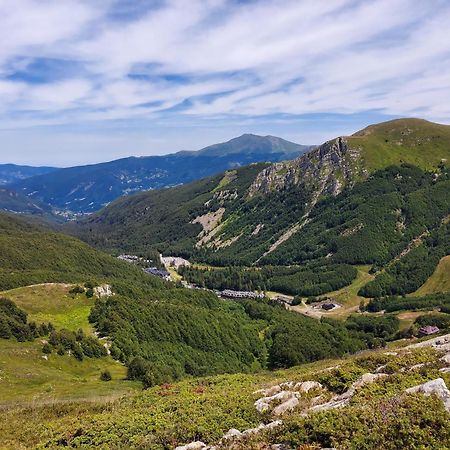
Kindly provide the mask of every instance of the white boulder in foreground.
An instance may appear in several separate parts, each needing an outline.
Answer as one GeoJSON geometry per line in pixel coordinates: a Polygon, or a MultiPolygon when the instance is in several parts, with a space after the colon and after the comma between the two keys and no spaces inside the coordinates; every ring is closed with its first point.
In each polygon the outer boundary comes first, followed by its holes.
{"type": "Polygon", "coordinates": [[[437,378],[437,379],[429,381],[423,384],[410,388],[405,391],[407,393],[421,393],[425,395],[429,395],[434,394],[442,400],[447,411],[450,412],[450,392],[442,378],[437,378]]]}
{"type": "Polygon", "coordinates": [[[176,450],[202,450],[208,447],[207,446],[205,443],[204,443],[200,441],[195,441],[197,442],[192,442],[188,444],[183,446],[179,446],[174,449],[176,450]]]}

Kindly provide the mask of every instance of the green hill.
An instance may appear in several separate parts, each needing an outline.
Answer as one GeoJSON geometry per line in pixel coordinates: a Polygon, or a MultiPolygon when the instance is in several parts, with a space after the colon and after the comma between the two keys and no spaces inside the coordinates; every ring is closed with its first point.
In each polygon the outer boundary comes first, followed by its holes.
{"type": "Polygon", "coordinates": [[[397,119],[368,127],[347,138],[349,147],[362,149],[363,165],[370,171],[401,163],[408,163],[426,170],[432,170],[444,159],[450,162],[450,126],[435,123],[420,119],[397,119]]]}
{"type": "Polygon", "coordinates": [[[431,276],[427,280],[415,293],[415,295],[424,295],[441,292],[446,292],[450,291],[450,255],[442,258],[439,262],[435,270],[431,276]]]}
{"type": "Polygon", "coordinates": [[[162,282],[146,275],[139,269],[97,250],[74,238],[60,233],[52,232],[43,226],[19,217],[0,213],[0,290],[11,289],[16,287],[39,283],[52,282],[83,283],[90,280],[98,283],[109,280],[127,279],[145,281],[145,283],[155,287],[162,286],[162,282]]]}
{"type": "MultiPolygon", "coordinates": [[[[356,351],[367,347],[378,336],[357,332],[343,324],[322,323],[287,311],[279,305],[263,301],[245,301],[240,303],[221,300],[213,292],[181,288],[146,274],[139,268],[118,260],[90,247],[74,238],[50,231],[13,216],[1,215],[0,227],[1,273],[1,289],[10,289],[2,294],[14,302],[28,314],[28,324],[19,325],[24,330],[14,334],[15,326],[7,315],[3,320],[4,336],[27,339],[39,337],[32,330],[44,323],[51,322],[63,335],[54,337],[54,352],[62,346],[74,352],[78,348],[73,332],[81,328],[89,333],[92,327],[110,343],[112,356],[127,365],[129,378],[142,380],[149,385],[185,377],[227,372],[249,372],[266,368],[287,367],[295,364],[356,351]],[[83,283],[87,281],[94,285],[101,283],[111,284],[114,295],[92,302],[82,288],[80,293],[67,291],[67,286],[47,283],[83,283]]],[[[396,329],[386,332],[391,338],[396,329]]]]}
{"type": "Polygon", "coordinates": [[[228,301],[207,290],[182,288],[180,284],[165,282],[80,241],[20,217],[0,213],[0,408],[0,448],[131,448],[161,450],[200,440],[221,450],[267,450],[276,444],[291,449],[343,448],[348,449],[450,448],[448,356],[444,338],[439,336],[436,348],[406,347],[403,338],[418,336],[419,328],[429,324],[450,331],[449,294],[437,293],[446,289],[446,256],[450,254],[450,175],[445,160],[448,154],[448,127],[410,119],[372,126],[355,135],[330,141],[292,162],[253,164],[183,186],[124,197],[86,219],[63,228],[98,248],[154,258],[156,251],[188,257],[198,264],[180,271],[188,280],[210,288],[274,290],[295,296],[294,306],[287,307],[271,299],[228,301]],[[248,432],[233,440],[221,440],[229,428],[247,429],[272,423],[265,432],[248,432]],[[91,287],[103,283],[112,286],[112,295],[94,299],[91,287]],[[405,390],[429,382],[437,396],[425,396],[405,390]],[[320,303],[339,302],[336,312],[327,313],[320,303]],[[145,386],[145,392],[136,393],[137,386],[145,386]],[[301,383],[309,381],[310,392],[301,383]]]}

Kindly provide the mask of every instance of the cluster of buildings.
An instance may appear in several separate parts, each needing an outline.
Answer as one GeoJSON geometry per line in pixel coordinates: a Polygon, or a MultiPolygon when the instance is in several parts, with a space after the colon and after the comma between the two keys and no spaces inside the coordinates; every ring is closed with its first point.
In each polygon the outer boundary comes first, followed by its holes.
{"type": "Polygon", "coordinates": [[[227,289],[222,291],[218,294],[222,297],[227,298],[244,298],[257,299],[261,299],[265,298],[263,293],[258,293],[250,291],[237,291],[229,289],[227,289]]]}
{"type": "Polygon", "coordinates": [[[287,305],[292,305],[293,301],[293,298],[283,295],[278,295],[274,297],[271,299],[279,303],[287,305]]]}
{"type": "Polygon", "coordinates": [[[165,267],[172,267],[176,269],[177,270],[183,266],[188,267],[192,264],[189,261],[181,257],[171,256],[164,256],[160,255],[160,259],[162,263],[165,267]]]}
{"type": "MultiPolygon", "coordinates": [[[[124,254],[120,254],[117,258],[123,261],[125,261],[131,264],[148,264],[152,262],[151,260],[147,259],[134,255],[124,254]]],[[[151,275],[156,276],[170,282],[171,277],[169,272],[165,270],[159,269],[156,267],[146,267],[148,268],[143,268],[144,272],[145,272],[151,275]]]]}
{"type": "Polygon", "coordinates": [[[143,269],[145,273],[159,277],[167,281],[170,281],[171,279],[170,273],[164,270],[159,269],[156,267],[151,267],[143,269]]]}
{"type": "Polygon", "coordinates": [[[152,260],[145,259],[135,255],[123,254],[122,254],[117,257],[117,258],[124,261],[132,264],[143,263],[150,263],[151,261],[152,260]]]}

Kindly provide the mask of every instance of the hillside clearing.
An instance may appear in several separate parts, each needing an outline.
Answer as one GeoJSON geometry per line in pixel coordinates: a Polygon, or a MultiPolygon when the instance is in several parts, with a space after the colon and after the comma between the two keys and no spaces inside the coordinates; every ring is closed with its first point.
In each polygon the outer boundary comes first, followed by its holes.
{"type": "Polygon", "coordinates": [[[434,272],[422,286],[416,291],[411,295],[417,296],[421,296],[434,293],[445,292],[450,291],[450,255],[449,255],[442,258],[436,268],[434,272]]]}
{"type": "Polygon", "coordinates": [[[29,321],[36,321],[37,323],[48,322],[52,322],[56,328],[64,328],[75,331],[81,328],[86,332],[92,333],[93,329],[89,323],[88,318],[91,309],[95,302],[95,298],[87,298],[85,294],[79,294],[75,295],[69,294],[69,290],[74,286],[70,284],[46,283],[13,289],[8,291],[0,292],[0,296],[6,297],[15,302],[17,306],[29,314],[29,321]]]}

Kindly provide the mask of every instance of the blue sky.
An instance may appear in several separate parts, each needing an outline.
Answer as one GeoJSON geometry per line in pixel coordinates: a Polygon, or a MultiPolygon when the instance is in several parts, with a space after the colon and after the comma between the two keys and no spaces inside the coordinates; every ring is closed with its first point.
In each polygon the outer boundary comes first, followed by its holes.
{"type": "Polygon", "coordinates": [[[177,1],[149,0],[0,0],[0,162],[65,166],[109,160],[131,155],[162,154],[184,149],[196,149],[248,132],[277,135],[304,144],[320,143],[337,135],[349,134],[371,123],[403,116],[421,117],[450,124],[450,2],[446,0],[291,0],[181,0],[177,1]]]}

